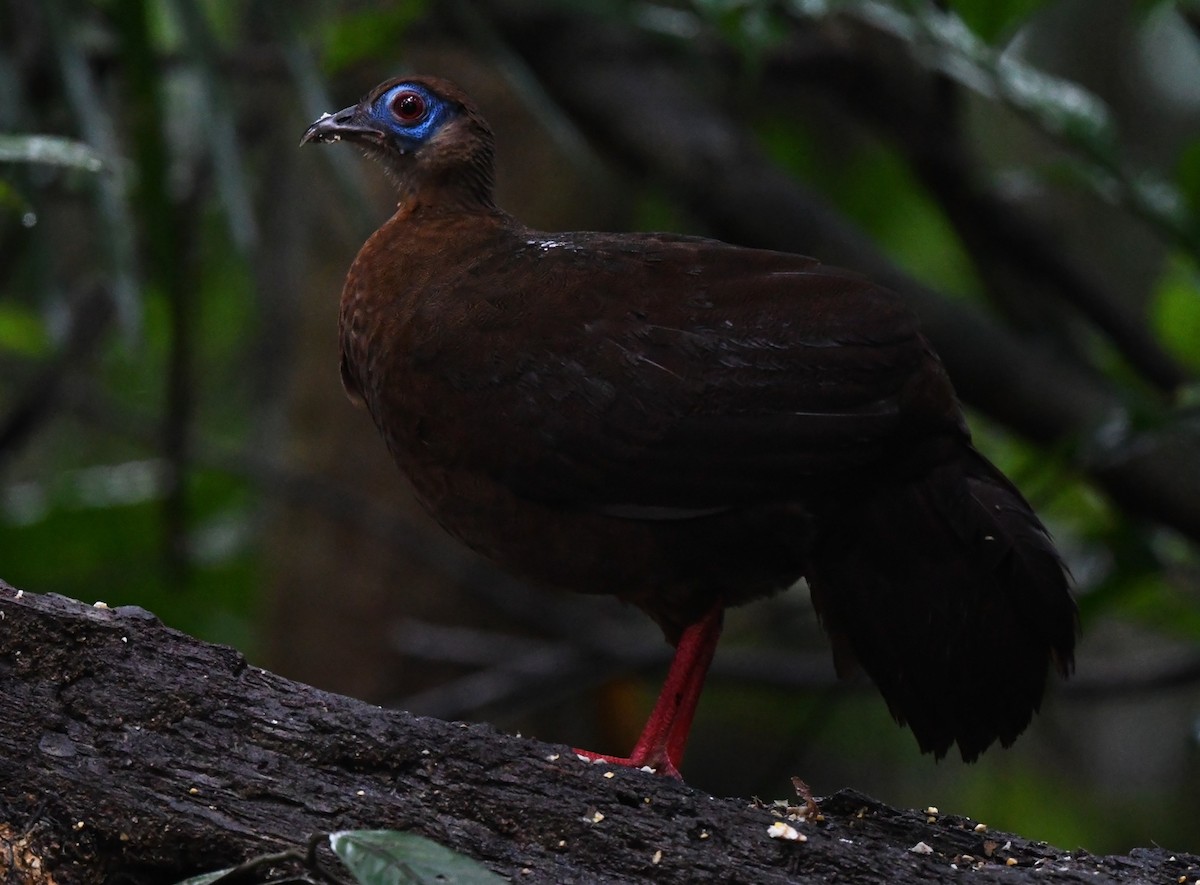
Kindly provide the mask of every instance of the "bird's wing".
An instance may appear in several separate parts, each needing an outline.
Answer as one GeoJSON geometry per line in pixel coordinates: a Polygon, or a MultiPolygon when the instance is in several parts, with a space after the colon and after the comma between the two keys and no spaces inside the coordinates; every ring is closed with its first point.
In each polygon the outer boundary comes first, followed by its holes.
{"type": "Polygon", "coordinates": [[[480,470],[524,497],[637,518],[668,518],[754,503],[791,500],[905,459],[917,440],[959,427],[952,392],[910,313],[895,295],[861,278],[798,256],[732,247],[712,241],[663,235],[578,235],[525,239],[522,249],[480,260],[457,276],[453,293],[463,306],[458,357],[430,361],[429,391],[449,382],[470,409],[449,432],[450,456],[460,468],[480,470]]]}

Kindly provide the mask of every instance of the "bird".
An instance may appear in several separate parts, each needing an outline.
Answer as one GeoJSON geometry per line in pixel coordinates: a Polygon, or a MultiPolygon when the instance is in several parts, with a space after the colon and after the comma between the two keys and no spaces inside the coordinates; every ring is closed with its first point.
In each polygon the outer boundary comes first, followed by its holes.
{"type": "Polygon", "coordinates": [[[697,705],[727,610],[806,581],[840,675],[865,670],[898,723],[910,727],[921,750],[941,758],[954,746],[970,762],[992,744],[1011,745],[1039,709],[1050,670],[1071,674],[1078,626],[1069,573],[1043,524],[1014,484],[975,448],[952,383],[903,298],[859,274],[801,256],[673,233],[544,232],[527,227],[497,205],[494,192],[495,138],[477,105],[462,89],[440,77],[408,76],[384,81],[354,105],[315,120],[300,144],[346,141],[380,163],[397,188],[397,210],[364,243],[347,272],[339,309],[340,375],[349,399],[364,407],[423,505],[446,531],[508,572],[539,586],[615,596],[652,617],[675,650],[661,693],[629,756],[577,750],[583,757],[678,777],[697,705]]]}

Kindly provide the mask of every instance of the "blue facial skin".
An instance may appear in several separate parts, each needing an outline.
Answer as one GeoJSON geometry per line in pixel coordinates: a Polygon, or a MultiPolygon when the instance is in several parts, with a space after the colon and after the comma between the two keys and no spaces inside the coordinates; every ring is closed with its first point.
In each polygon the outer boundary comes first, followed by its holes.
{"type": "Polygon", "coordinates": [[[452,113],[452,109],[442,100],[420,85],[408,83],[400,83],[378,97],[371,107],[370,117],[393,136],[398,147],[405,152],[416,150],[441,128],[452,113]],[[393,113],[392,104],[397,95],[406,92],[415,93],[425,101],[425,113],[412,122],[402,120],[393,113]]]}

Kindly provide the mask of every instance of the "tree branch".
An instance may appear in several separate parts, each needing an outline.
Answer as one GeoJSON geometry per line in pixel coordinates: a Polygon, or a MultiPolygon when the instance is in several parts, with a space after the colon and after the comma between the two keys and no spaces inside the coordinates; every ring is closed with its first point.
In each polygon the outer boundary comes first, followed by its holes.
{"type": "Polygon", "coordinates": [[[37,868],[58,883],[165,882],[302,845],[311,833],[353,828],[390,828],[417,831],[521,882],[782,882],[802,880],[915,883],[959,881],[962,868],[974,867],[978,881],[1117,882],[1126,877],[1168,882],[1200,873],[1200,859],[1153,848],[1127,857],[1096,857],[986,831],[963,817],[894,810],[846,790],[822,802],[823,821],[793,822],[806,841],[772,839],[767,831],[788,809],[708,796],[670,779],[580,762],[567,748],[500,735],[487,726],[449,723],[378,708],[294,683],[254,667],[233,649],[206,644],[165,627],[142,609],[91,607],[62,597],[23,594],[0,582],[0,664],[6,683],[0,698],[0,877],[37,868]],[[930,847],[928,854],[910,851],[920,842],[930,847]]]}

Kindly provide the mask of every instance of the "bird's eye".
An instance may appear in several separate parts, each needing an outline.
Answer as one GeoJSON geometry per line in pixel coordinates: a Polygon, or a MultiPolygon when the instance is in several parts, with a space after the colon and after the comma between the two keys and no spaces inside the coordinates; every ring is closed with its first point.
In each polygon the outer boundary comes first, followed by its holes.
{"type": "Polygon", "coordinates": [[[409,90],[404,90],[397,93],[390,101],[390,111],[399,122],[407,124],[418,122],[425,116],[427,108],[426,100],[419,93],[409,90]]]}

